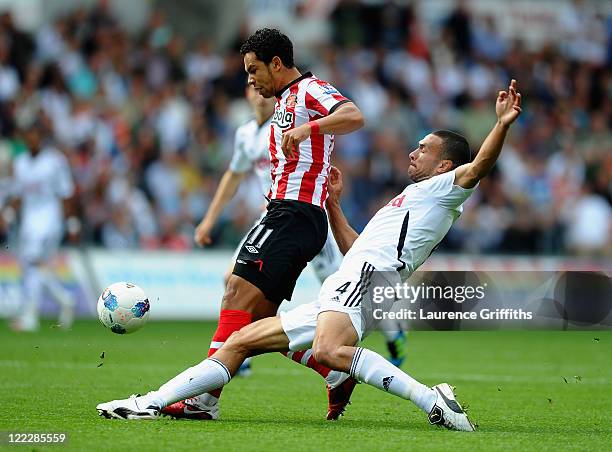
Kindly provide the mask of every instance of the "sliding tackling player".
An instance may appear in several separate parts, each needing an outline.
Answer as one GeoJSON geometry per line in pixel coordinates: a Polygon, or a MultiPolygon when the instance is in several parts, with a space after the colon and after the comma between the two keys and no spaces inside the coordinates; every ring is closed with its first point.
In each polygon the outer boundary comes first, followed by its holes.
{"type": "Polygon", "coordinates": [[[264,319],[243,328],[232,336],[213,356],[186,370],[156,390],[144,396],[98,404],[97,410],[104,418],[155,419],[162,408],[178,400],[225,386],[247,356],[273,351],[302,350],[312,346],[317,361],[335,370],[348,373],[357,380],[410,401],[427,414],[430,423],[461,431],[474,431],[474,427],[457,401],[450,385],[444,383],[429,387],[419,382],[373,351],[356,346],[374,325],[370,314],[374,308],[369,286],[375,271],[392,287],[408,278],[427,258],[448,232],[462,211],[462,205],[473,192],[480,180],[486,176],[496,163],[508,130],[521,112],[521,96],[516,90],[516,81],[512,80],[507,91],[499,91],[495,107],[497,121],[472,162],[466,138],[451,131],[436,131],[423,138],[410,156],[409,176],[415,182],[378,211],[360,235],[351,228],[341,210],[339,200],[342,189],[341,173],[334,169],[331,174],[327,206],[334,235],[341,250],[346,253],[339,270],[325,281],[315,302],[300,306],[278,317],[264,319]]]}

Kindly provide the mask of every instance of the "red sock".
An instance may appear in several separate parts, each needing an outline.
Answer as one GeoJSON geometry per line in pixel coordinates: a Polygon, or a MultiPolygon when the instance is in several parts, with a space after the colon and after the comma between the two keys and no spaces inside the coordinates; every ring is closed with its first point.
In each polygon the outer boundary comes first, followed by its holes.
{"type": "Polygon", "coordinates": [[[321,364],[316,361],[313,355],[312,349],[307,349],[309,350],[294,352],[283,352],[284,355],[289,358],[296,362],[312,369],[318,373],[324,378],[328,376],[331,371],[331,369],[321,364]]]}
{"type": "MultiPolygon", "coordinates": [[[[224,343],[232,333],[251,323],[252,317],[251,313],[245,311],[235,310],[221,310],[217,329],[213,337],[208,354],[208,357],[212,356],[224,343]]],[[[217,398],[220,396],[222,388],[210,392],[210,394],[217,398]]]]}

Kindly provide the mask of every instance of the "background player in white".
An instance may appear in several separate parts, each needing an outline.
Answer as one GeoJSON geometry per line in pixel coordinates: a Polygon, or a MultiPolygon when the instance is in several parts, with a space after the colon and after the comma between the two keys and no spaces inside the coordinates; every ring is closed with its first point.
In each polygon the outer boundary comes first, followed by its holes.
{"type": "Polygon", "coordinates": [[[64,234],[64,204],[73,196],[74,190],[73,182],[68,162],[61,152],[49,144],[44,142],[46,126],[42,117],[23,129],[23,138],[28,151],[17,156],[14,161],[11,195],[20,200],[21,210],[18,238],[18,252],[23,278],[24,302],[12,326],[15,330],[34,331],[39,328],[39,305],[45,289],[60,306],[59,324],[66,329],[72,325],[75,301],[68,291],[63,287],[52,267],[52,261],[58,249],[64,234]]]}
{"type": "Polygon", "coordinates": [[[156,391],[145,396],[99,404],[97,408],[102,416],[131,419],[148,419],[157,417],[161,407],[180,399],[227,384],[245,356],[271,351],[303,349],[312,343],[316,359],[334,369],[349,373],[358,380],[405,399],[409,399],[428,415],[430,423],[464,431],[474,431],[473,426],[456,400],[451,387],[445,383],[430,388],[420,383],[373,351],[355,346],[371,327],[363,313],[372,309],[372,299],[367,296],[368,276],[375,269],[394,280],[406,280],[427,258],[461,213],[463,203],[471,194],[478,183],[494,167],[509,128],[521,112],[521,96],[516,91],[516,81],[512,80],[508,91],[500,91],[496,103],[497,122],[483,143],[472,163],[466,139],[452,132],[440,131],[427,135],[410,155],[409,176],[416,182],[378,211],[360,235],[351,228],[338,205],[343,183],[339,171],[332,171],[329,189],[328,209],[333,230],[341,250],[347,251],[339,271],[326,280],[316,302],[298,307],[279,318],[267,318],[247,326],[231,336],[213,356],[183,372],[156,391]]]}

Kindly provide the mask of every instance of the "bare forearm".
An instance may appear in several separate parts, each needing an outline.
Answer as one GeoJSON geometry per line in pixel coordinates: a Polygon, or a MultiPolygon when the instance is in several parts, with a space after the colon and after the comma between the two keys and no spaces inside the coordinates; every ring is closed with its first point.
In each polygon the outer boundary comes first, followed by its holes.
{"type": "Polygon", "coordinates": [[[316,120],[319,130],[319,134],[348,134],[364,126],[364,120],[361,112],[353,103],[347,103],[340,106],[331,115],[316,120]]]}
{"type": "Polygon", "coordinates": [[[486,138],[482,144],[478,153],[473,162],[474,169],[479,178],[483,178],[491,171],[497,160],[501,151],[509,126],[503,125],[498,121],[486,138]]]}
{"type": "Polygon", "coordinates": [[[63,200],[63,210],[65,217],[69,217],[78,215],[77,214],[77,208],[75,195],[71,197],[63,200]]]}
{"type": "Polygon", "coordinates": [[[205,215],[204,220],[210,223],[214,224],[225,207],[234,196],[244,176],[240,173],[235,173],[231,171],[226,171],[222,177],[218,188],[214,196],[210,206],[205,215]]]}
{"type": "Polygon", "coordinates": [[[495,164],[500,154],[509,126],[502,124],[498,121],[483,142],[478,153],[472,162],[461,166],[456,169],[456,174],[455,183],[458,185],[468,189],[472,188],[483,178],[489,173],[495,164]]]}
{"type": "Polygon", "coordinates": [[[338,201],[328,200],[326,205],[331,228],[335,239],[342,254],[345,255],[351,247],[356,239],[358,238],[359,234],[351,227],[343,213],[338,201]]]}

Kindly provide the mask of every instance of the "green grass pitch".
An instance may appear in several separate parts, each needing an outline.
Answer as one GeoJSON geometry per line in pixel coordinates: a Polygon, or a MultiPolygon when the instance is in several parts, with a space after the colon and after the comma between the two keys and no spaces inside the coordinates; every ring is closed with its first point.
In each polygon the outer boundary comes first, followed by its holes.
{"type": "MultiPolygon", "coordinates": [[[[456,386],[459,400],[466,406],[479,429],[475,434],[451,432],[428,425],[426,417],[410,403],[362,384],[356,388],[349,411],[337,422],[325,422],[326,396],[321,377],[277,354],[255,358],[252,377],[234,379],[223,393],[221,420],[213,422],[175,421],[168,419],[150,422],[107,420],[97,417],[96,403],[151,390],[206,355],[214,323],[152,323],[133,335],[119,337],[93,321],[77,323],[71,332],[63,332],[46,323],[38,334],[17,334],[0,327],[0,431],[41,432],[68,432],[68,444],[54,448],[81,450],[168,450],[172,449],[297,451],[304,450],[544,450],[609,450],[612,443],[612,331],[578,332],[502,331],[474,332],[410,332],[405,370],[428,385],[446,381],[456,386]]],[[[382,336],[375,332],[364,345],[384,353],[382,336]]],[[[27,450],[46,448],[41,445],[30,445],[27,450]]]]}

